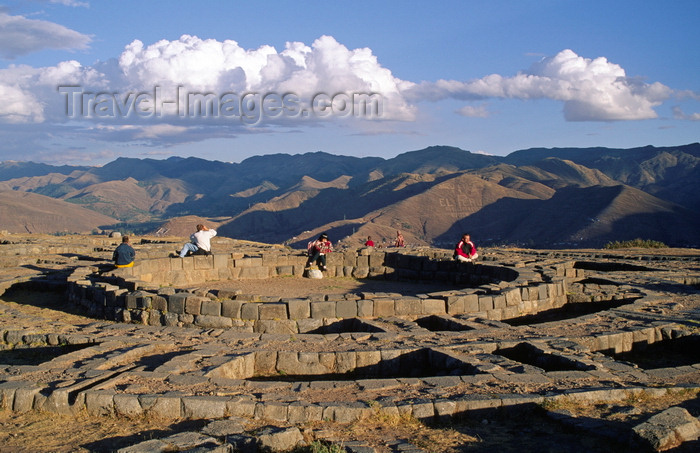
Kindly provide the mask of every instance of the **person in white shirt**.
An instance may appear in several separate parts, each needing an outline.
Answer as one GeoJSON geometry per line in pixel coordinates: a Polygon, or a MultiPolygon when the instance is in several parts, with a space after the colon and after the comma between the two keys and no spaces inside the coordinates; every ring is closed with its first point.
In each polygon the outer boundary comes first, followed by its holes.
{"type": "Polygon", "coordinates": [[[184,257],[191,253],[191,254],[204,255],[211,255],[211,244],[210,240],[218,233],[214,230],[209,228],[202,224],[197,224],[197,231],[190,236],[190,242],[185,244],[180,252],[179,256],[184,257]]]}

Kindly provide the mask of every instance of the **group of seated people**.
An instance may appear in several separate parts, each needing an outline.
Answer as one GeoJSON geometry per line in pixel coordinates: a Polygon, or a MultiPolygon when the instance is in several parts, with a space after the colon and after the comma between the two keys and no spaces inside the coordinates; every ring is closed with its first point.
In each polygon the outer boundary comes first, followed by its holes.
{"type": "MultiPolygon", "coordinates": [[[[217,235],[217,231],[199,223],[196,227],[197,231],[190,236],[190,241],[184,245],[179,252],[179,257],[183,258],[189,255],[211,255],[211,239],[217,235]]],[[[327,271],[327,261],[326,256],[333,251],[332,244],[326,233],[322,233],[317,239],[308,243],[307,248],[308,257],[306,267],[316,263],[321,271],[327,271]]],[[[113,254],[113,260],[116,268],[132,267],[134,263],[135,252],[129,241],[129,236],[123,236],[121,245],[116,248],[113,254]]],[[[478,258],[476,247],[472,241],[469,234],[465,233],[454,249],[453,259],[463,262],[472,262],[478,258]]],[[[374,242],[369,235],[364,245],[368,247],[374,247],[374,242]]],[[[404,237],[399,234],[402,247],[404,237]]]]}

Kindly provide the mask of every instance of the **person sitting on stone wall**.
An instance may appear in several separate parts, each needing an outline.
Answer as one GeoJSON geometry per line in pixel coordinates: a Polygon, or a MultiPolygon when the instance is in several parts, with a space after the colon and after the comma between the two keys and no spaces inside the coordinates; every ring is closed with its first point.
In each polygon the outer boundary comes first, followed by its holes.
{"type": "Polygon", "coordinates": [[[132,246],[131,247],[129,236],[124,235],[126,236],[122,236],[122,241],[120,245],[116,248],[113,254],[113,259],[114,263],[117,268],[124,268],[133,267],[134,263],[135,255],[135,251],[132,246]]]}
{"type": "Polygon", "coordinates": [[[397,231],[397,236],[394,243],[395,247],[404,247],[405,245],[404,238],[401,232],[399,231],[397,231]]]}
{"type": "Polygon", "coordinates": [[[330,242],[326,233],[322,233],[317,240],[310,242],[307,249],[309,257],[305,266],[308,267],[315,262],[321,271],[327,271],[326,262],[326,255],[333,250],[331,241],[330,242]]]}
{"type": "Polygon", "coordinates": [[[474,244],[470,238],[470,234],[464,233],[460,241],[455,248],[453,257],[457,260],[463,262],[472,262],[478,258],[478,254],[476,248],[474,244]]]}
{"type": "Polygon", "coordinates": [[[211,244],[210,240],[218,233],[214,229],[210,229],[202,224],[197,224],[197,231],[190,236],[190,242],[184,244],[179,254],[182,259],[189,254],[198,255],[211,255],[211,244]]]}

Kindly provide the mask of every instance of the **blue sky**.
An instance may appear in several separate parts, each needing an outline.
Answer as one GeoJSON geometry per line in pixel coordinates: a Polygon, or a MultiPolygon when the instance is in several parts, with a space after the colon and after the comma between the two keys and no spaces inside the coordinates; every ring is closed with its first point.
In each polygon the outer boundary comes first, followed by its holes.
{"type": "Polygon", "coordinates": [[[29,160],[54,164],[100,165],[120,157],[165,158],[174,155],[238,162],[252,155],[322,151],[341,155],[389,157],[433,145],[449,145],[499,156],[530,147],[604,147],[673,146],[700,140],[700,3],[695,0],[653,1],[546,0],[337,2],[125,1],[33,0],[1,3],[0,11],[0,160],[29,160]]]}

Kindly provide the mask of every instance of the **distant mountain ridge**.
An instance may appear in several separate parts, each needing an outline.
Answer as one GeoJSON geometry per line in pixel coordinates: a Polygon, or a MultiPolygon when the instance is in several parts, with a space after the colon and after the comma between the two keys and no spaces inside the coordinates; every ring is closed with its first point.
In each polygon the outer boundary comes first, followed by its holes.
{"type": "MultiPolygon", "coordinates": [[[[106,216],[92,219],[93,228],[109,228],[106,218],[139,232],[159,221],[164,225],[160,230],[179,231],[192,221],[178,222],[176,218],[211,219],[221,234],[244,239],[300,245],[321,231],[327,231],[334,240],[357,246],[370,234],[378,244],[392,242],[397,231],[402,231],[408,243],[449,246],[466,230],[485,244],[521,244],[537,246],[602,246],[605,242],[643,237],[685,246],[700,245],[700,143],[675,147],[619,149],[599,148],[538,148],[516,151],[504,157],[477,154],[450,146],[433,146],[391,158],[338,156],[320,151],[296,155],[276,154],[251,157],[237,164],[194,158],[172,157],[164,160],[120,158],[101,167],[75,167],[16,162],[0,162],[0,188],[7,198],[13,193],[32,193],[42,197],[42,203],[67,203],[106,216]]],[[[42,232],[64,231],[71,223],[40,221],[42,232]]],[[[0,217],[0,229],[11,231],[19,227],[0,217]]],[[[12,208],[22,212],[21,202],[12,208]]]]}

